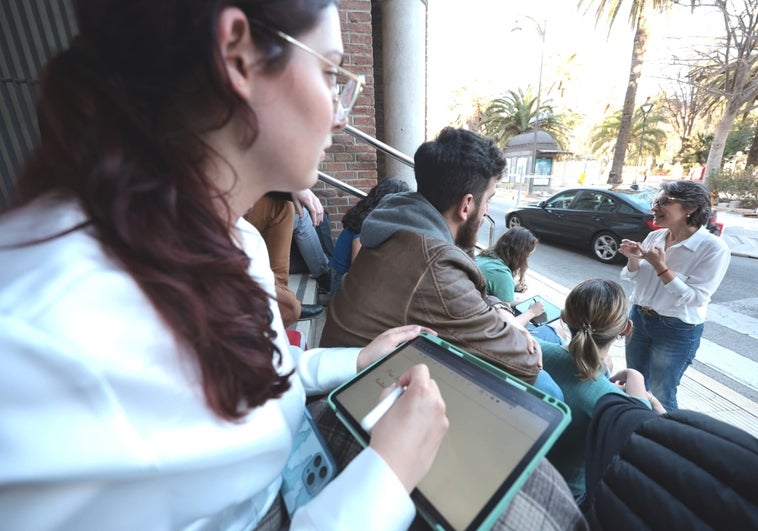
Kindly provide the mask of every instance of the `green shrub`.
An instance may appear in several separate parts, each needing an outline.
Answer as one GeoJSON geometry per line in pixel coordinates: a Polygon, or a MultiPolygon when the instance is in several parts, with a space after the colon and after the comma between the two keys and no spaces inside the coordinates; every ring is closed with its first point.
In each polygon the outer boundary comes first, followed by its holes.
{"type": "Polygon", "coordinates": [[[711,192],[713,197],[717,198],[717,202],[726,202],[734,200],[739,200],[743,203],[750,205],[758,203],[758,178],[755,174],[756,168],[748,168],[743,170],[724,170],[707,178],[706,183],[711,192]]]}

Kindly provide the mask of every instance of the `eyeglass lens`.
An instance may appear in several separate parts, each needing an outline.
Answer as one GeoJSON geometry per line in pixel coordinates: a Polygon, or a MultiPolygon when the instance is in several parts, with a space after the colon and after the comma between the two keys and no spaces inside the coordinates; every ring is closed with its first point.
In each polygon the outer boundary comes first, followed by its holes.
{"type": "Polygon", "coordinates": [[[338,119],[341,120],[345,119],[354,106],[360,93],[362,88],[356,80],[349,78],[340,86],[339,91],[338,106],[336,111],[338,119]]]}
{"type": "Polygon", "coordinates": [[[677,200],[678,199],[674,198],[663,196],[663,197],[655,199],[652,202],[651,207],[655,208],[656,207],[664,207],[668,205],[668,204],[677,200]]]}

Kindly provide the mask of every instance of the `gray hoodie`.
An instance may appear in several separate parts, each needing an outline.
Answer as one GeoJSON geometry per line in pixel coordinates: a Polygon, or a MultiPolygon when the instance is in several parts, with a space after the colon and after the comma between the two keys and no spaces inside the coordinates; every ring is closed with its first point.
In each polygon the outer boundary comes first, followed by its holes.
{"type": "Polygon", "coordinates": [[[421,195],[417,192],[405,192],[387,195],[380,202],[364,221],[360,235],[361,245],[368,248],[377,248],[397,232],[402,230],[409,231],[454,244],[454,238],[445,220],[438,210],[421,195]]]}

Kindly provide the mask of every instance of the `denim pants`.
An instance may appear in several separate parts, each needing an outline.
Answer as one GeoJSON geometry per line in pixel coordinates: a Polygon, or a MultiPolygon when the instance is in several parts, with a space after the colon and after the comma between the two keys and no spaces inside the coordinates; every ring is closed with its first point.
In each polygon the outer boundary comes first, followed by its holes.
{"type": "Polygon", "coordinates": [[[533,336],[544,341],[561,345],[564,343],[559,335],[552,326],[545,324],[536,326],[531,323],[527,323],[525,327],[530,333],[533,336]]]}
{"type": "Polygon", "coordinates": [[[640,371],[645,378],[646,386],[658,399],[666,410],[670,411],[678,409],[677,396],[677,388],[686,369],[692,362],[699,347],[704,326],[702,323],[697,325],[686,323],[677,318],[644,311],[635,304],[629,314],[635,328],[626,344],[626,362],[628,367],[640,371]]]}
{"type": "Polygon", "coordinates": [[[312,275],[317,278],[330,273],[330,268],[329,259],[324,251],[316,229],[313,225],[311,217],[307,209],[304,208],[302,218],[296,214],[294,217],[293,238],[303,259],[312,275]]]}

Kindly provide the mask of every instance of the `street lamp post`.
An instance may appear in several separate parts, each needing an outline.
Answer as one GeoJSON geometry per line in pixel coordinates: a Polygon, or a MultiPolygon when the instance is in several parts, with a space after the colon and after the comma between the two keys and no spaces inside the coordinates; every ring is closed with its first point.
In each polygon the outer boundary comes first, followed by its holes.
{"type": "MultiPolygon", "coordinates": [[[[541,95],[541,90],[543,70],[546,26],[546,20],[544,18],[541,26],[534,17],[526,16],[534,25],[541,39],[540,50],[540,58],[536,104],[536,109],[533,130],[533,139],[531,163],[531,175],[533,179],[536,174],[537,168],[537,139],[540,115],[541,95]]],[[[516,204],[520,203],[521,185],[521,181],[519,181],[516,204]]],[[[517,31],[521,29],[517,22],[512,31],[517,31]]]]}
{"type": "MultiPolygon", "coordinates": [[[[640,110],[642,114],[643,118],[640,138],[638,150],[638,154],[637,169],[635,173],[635,177],[634,184],[638,184],[638,178],[639,168],[641,164],[642,150],[645,136],[646,122],[648,115],[652,109],[654,104],[651,102],[649,102],[649,98],[640,106],[640,110]]],[[[646,175],[645,178],[646,181],[646,175]]]]}

